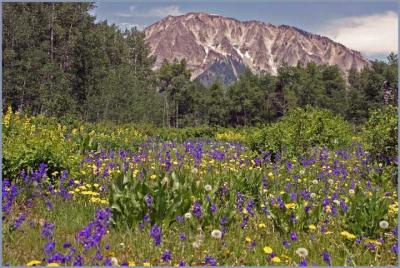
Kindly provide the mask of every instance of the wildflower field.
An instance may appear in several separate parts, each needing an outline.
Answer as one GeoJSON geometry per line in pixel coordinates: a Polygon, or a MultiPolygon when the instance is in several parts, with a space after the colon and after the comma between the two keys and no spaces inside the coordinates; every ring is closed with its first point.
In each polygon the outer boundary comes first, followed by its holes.
{"type": "Polygon", "coordinates": [[[149,126],[92,124],[41,117],[29,117],[8,111],[3,117],[3,178],[2,183],[3,265],[79,266],[84,265],[155,266],[275,265],[298,266],[327,265],[398,265],[397,136],[397,108],[390,107],[385,110],[373,112],[366,124],[355,128],[340,118],[321,110],[299,110],[268,126],[241,129],[203,128],[170,129],[154,128],[149,126]]]}

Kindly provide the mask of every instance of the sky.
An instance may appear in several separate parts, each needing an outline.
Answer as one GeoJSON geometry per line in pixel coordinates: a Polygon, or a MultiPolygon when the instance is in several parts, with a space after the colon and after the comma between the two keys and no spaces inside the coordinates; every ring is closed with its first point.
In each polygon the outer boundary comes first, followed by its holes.
{"type": "Polygon", "coordinates": [[[352,49],[360,51],[366,58],[384,60],[392,52],[398,53],[398,1],[372,0],[356,1],[346,0],[326,1],[322,0],[284,1],[259,1],[255,0],[241,1],[236,0],[192,1],[154,1],[150,0],[144,1],[132,1],[96,2],[96,8],[90,12],[100,21],[106,20],[110,24],[114,23],[122,29],[136,26],[140,30],[160,20],[164,17],[170,15],[176,16],[185,14],[189,12],[205,12],[233,18],[243,21],[250,20],[256,20],[279,25],[283,24],[294,26],[303,30],[326,36],[352,49]]]}

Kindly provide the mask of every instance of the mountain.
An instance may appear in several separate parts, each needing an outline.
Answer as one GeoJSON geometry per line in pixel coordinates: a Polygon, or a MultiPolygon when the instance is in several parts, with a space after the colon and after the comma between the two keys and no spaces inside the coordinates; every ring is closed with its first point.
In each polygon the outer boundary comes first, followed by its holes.
{"type": "Polygon", "coordinates": [[[247,68],[251,69],[254,73],[268,73],[276,75],[278,68],[284,65],[294,66],[298,64],[305,64],[309,63],[338,65],[345,75],[352,68],[360,70],[370,63],[359,52],[352,50],[326,37],[310,33],[291,26],[270,24],[257,21],[242,21],[217,15],[199,12],[178,16],[167,16],[160,21],[145,28],[146,41],[150,47],[152,55],[156,56],[155,70],[159,67],[165,59],[169,61],[185,58],[189,69],[192,71],[192,79],[198,79],[208,85],[218,78],[225,84],[237,79],[242,72],[247,68]]]}

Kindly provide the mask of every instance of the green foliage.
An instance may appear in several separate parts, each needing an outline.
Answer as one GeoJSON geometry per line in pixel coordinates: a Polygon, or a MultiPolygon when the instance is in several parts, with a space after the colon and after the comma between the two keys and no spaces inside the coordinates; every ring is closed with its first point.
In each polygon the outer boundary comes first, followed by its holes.
{"type": "MultiPolygon", "coordinates": [[[[135,174],[130,171],[126,174],[122,173],[117,174],[112,183],[109,202],[113,215],[114,225],[118,222],[123,222],[127,224],[131,227],[135,226],[138,222],[142,221],[145,215],[148,214],[153,222],[168,226],[176,220],[174,216],[185,214],[189,209],[191,205],[191,198],[193,191],[196,191],[195,184],[188,182],[182,174],[178,175],[175,173],[170,174],[170,180],[164,182],[160,179],[137,179],[135,174]],[[146,204],[146,196],[151,195],[152,201],[151,205],[146,204]]],[[[157,176],[167,175],[162,173],[157,176]]]]}
{"type": "Polygon", "coordinates": [[[383,193],[379,194],[375,193],[370,195],[363,190],[364,189],[357,188],[354,195],[350,199],[350,203],[347,211],[345,215],[344,223],[346,230],[348,230],[352,233],[356,234],[359,236],[363,235],[372,238],[378,238],[382,234],[382,230],[380,229],[379,222],[385,219],[388,212],[390,203],[390,199],[385,197],[383,193]]]}
{"type": "Polygon", "coordinates": [[[250,139],[250,147],[254,150],[258,150],[277,152],[283,152],[292,155],[300,155],[305,152],[308,148],[316,146],[325,146],[332,149],[343,147],[349,145],[351,141],[352,133],[350,125],[339,116],[335,116],[331,111],[316,109],[309,107],[305,109],[298,108],[294,110],[281,119],[279,122],[266,126],[254,134],[250,139]]]}
{"type": "Polygon", "coordinates": [[[30,118],[24,117],[18,114],[13,114],[10,109],[3,121],[3,163],[2,174],[3,178],[7,178],[12,180],[16,178],[22,170],[31,171],[36,168],[42,163],[48,164],[48,174],[51,178],[51,174],[56,171],[60,172],[66,169],[74,171],[81,157],[75,154],[77,149],[76,145],[70,141],[65,139],[65,127],[57,124],[55,120],[50,120],[41,116],[34,118],[30,118]]]}
{"type": "Polygon", "coordinates": [[[373,158],[386,164],[390,163],[395,162],[398,154],[397,147],[398,149],[398,119],[397,108],[393,106],[385,106],[385,107],[371,111],[370,117],[364,127],[364,129],[361,134],[364,145],[366,150],[370,152],[373,158]]]}

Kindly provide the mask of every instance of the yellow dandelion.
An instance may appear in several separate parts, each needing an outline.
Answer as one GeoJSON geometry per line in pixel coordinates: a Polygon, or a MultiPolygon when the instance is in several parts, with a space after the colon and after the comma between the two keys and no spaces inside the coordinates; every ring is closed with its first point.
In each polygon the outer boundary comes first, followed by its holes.
{"type": "Polygon", "coordinates": [[[157,176],[154,174],[150,176],[151,179],[155,179],[157,176]]]}
{"type": "Polygon", "coordinates": [[[247,237],[244,239],[248,242],[251,242],[253,240],[249,237],[247,237]]]}
{"type": "Polygon", "coordinates": [[[150,266],[152,265],[148,262],[144,262],[143,265],[144,266],[150,266]]]}
{"type": "Polygon", "coordinates": [[[133,261],[129,261],[128,264],[128,266],[136,266],[136,263],[133,261]]]}
{"type": "Polygon", "coordinates": [[[52,262],[54,263],[50,263],[46,266],[60,266],[60,264],[56,263],[52,262]]]}

